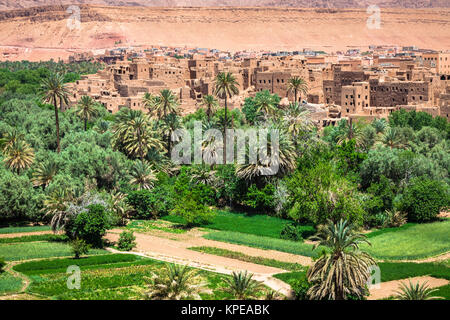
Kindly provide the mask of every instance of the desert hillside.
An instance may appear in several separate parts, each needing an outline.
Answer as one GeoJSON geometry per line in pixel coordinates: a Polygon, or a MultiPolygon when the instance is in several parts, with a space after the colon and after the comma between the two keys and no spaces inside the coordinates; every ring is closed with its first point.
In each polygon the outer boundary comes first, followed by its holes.
{"type": "Polygon", "coordinates": [[[89,4],[116,6],[130,6],[177,7],[203,7],[208,6],[212,7],[225,6],[277,7],[317,8],[365,8],[370,5],[377,5],[384,8],[429,8],[450,7],[450,1],[446,0],[0,0],[0,10],[26,8],[46,5],[89,4]]]}
{"type": "Polygon", "coordinates": [[[67,6],[53,6],[0,12],[0,50],[16,53],[8,58],[37,60],[53,57],[66,57],[73,51],[110,48],[119,41],[123,45],[137,46],[146,44],[207,47],[235,51],[247,49],[297,50],[305,47],[324,50],[328,52],[353,47],[366,47],[371,44],[416,45],[423,48],[450,49],[450,43],[444,39],[450,39],[450,9],[383,9],[381,15],[381,30],[368,29],[366,23],[369,16],[364,9],[339,9],[335,10],[283,8],[169,8],[89,6],[83,5],[81,12],[81,28],[72,30],[67,26],[70,14],[66,13],[67,6]]]}

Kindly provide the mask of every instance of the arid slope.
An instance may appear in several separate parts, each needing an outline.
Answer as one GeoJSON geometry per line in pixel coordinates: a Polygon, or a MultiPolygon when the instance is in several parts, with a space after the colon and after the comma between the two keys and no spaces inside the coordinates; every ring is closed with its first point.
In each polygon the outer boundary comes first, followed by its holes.
{"type": "Polygon", "coordinates": [[[450,9],[383,9],[381,15],[381,30],[369,29],[366,24],[369,16],[364,9],[344,9],[334,10],[312,9],[262,8],[163,8],[82,6],[81,17],[81,28],[72,30],[68,26],[69,14],[65,12],[67,6],[25,9],[17,11],[0,12],[0,49],[18,51],[17,59],[25,58],[34,60],[52,57],[66,57],[70,52],[113,47],[115,42],[120,40],[122,44],[135,46],[155,44],[160,45],[196,46],[232,50],[253,49],[292,50],[306,48],[322,49],[328,52],[353,47],[364,48],[371,44],[416,45],[423,48],[450,49],[450,9]]]}

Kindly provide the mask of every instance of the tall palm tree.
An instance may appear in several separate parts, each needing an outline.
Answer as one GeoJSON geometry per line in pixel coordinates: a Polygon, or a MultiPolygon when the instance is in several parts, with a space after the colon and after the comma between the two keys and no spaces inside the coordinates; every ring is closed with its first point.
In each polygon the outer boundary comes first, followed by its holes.
{"type": "Polygon", "coordinates": [[[153,188],[154,184],[157,180],[156,176],[154,172],[151,168],[149,164],[144,161],[136,161],[133,166],[130,173],[131,177],[130,184],[137,186],[139,190],[146,189],[148,190],[153,188]]]}
{"type": "Polygon", "coordinates": [[[44,189],[50,184],[54,177],[57,173],[57,166],[55,162],[51,161],[52,162],[48,162],[40,163],[33,173],[32,181],[34,186],[38,187],[39,186],[43,186],[44,189]]]}
{"type": "Polygon", "coordinates": [[[51,73],[49,77],[42,80],[41,86],[41,90],[43,94],[43,100],[45,103],[49,103],[54,106],[55,116],[56,135],[57,141],[57,152],[60,153],[60,130],[59,125],[58,102],[61,108],[64,104],[68,104],[68,95],[69,95],[67,87],[64,81],[64,76],[59,73],[51,73]]]}
{"type": "Polygon", "coordinates": [[[407,286],[404,282],[400,284],[400,289],[397,293],[396,299],[401,300],[431,300],[442,299],[444,298],[430,296],[438,289],[430,289],[426,281],[420,285],[418,281],[415,285],[409,279],[409,283],[407,286]]]}
{"type": "Polygon", "coordinates": [[[302,78],[298,76],[294,76],[288,80],[288,92],[290,92],[294,91],[295,101],[296,102],[298,102],[297,98],[298,94],[298,92],[302,93],[306,95],[308,91],[308,86],[306,81],[302,78]]]}
{"type": "Polygon", "coordinates": [[[216,98],[212,95],[205,95],[202,99],[201,106],[205,108],[208,121],[209,122],[211,118],[211,117],[217,109],[219,105],[219,104],[216,98]]]}
{"type": "Polygon", "coordinates": [[[275,96],[271,94],[268,90],[264,90],[261,94],[255,96],[254,102],[258,112],[263,112],[266,116],[266,117],[270,116],[274,116],[277,110],[276,106],[277,102],[275,96]]]}
{"type": "Polygon", "coordinates": [[[232,73],[228,72],[221,72],[216,76],[214,94],[220,98],[224,99],[225,107],[225,112],[223,133],[224,137],[223,159],[223,163],[226,164],[226,148],[227,144],[226,139],[226,127],[228,112],[227,102],[227,98],[230,98],[235,95],[239,93],[238,84],[237,80],[232,73]]]}
{"type": "Polygon", "coordinates": [[[11,145],[5,147],[3,151],[4,155],[4,160],[3,160],[5,164],[10,170],[15,171],[18,175],[23,170],[29,168],[32,164],[34,160],[34,152],[32,148],[25,141],[21,140],[14,140],[11,145]]]}
{"type": "Polygon", "coordinates": [[[147,115],[143,114],[141,110],[134,110],[126,109],[116,117],[116,122],[113,127],[113,142],[115,147],[124,151],[128,155],[134,157],[138,157],[143,161],[148,152],[153,148],[157,149],[162,147],[161,141],[158,139],[156,131],[154,130],[150,120],[147,115]]]}
{"type": "Polygon", "coordinates": [[[167,153],[170,158],[171,152],[171,137],[173,132],[178,129],[181,129],[183,126],[179,116],[174,113],[173,113],[166,115],[163,119],[160,128],[160,129],[163,134],[163,135],[167,136],[167,153]]]}
{"type": "Polygon", "coordinates": [[[325,226],[321,226],[317,235],[310,239],[317,241],[314,249],[320,245],[327,248],[326,252],[308,269],[307,274],[308,281],[313,284],[308,291],[308,295],[315,300],[325,299],[336,300],[344,300],[350,295],[361,297],[365,295],[367,282],[370,276],[370,267],[375,265],[375,260],[366,253],[359,250],[360,243],[366,243],[370,245],[365,235],[356,233],[347,221],[341,220],[336,224],[330,221],[325,226]]]}
{"type": "Polygon", "coordinates": [[[161,90],[157,100],[156,110],[160,117],[166,117],[168,114],[173,113],[177,113],[178,111],[179,102],[177,98],[172,91],[168,89],[163,89],[165,90],[161,90]]]}
{"type": "Polygon", "coordinates": [[[152,300],[178,300],[192,298],[201,299],[199,293],[208,293],[211,291],[204,288],[207,283],[200,283],[197,278],[197,274],[195,270],[188,267],[174,264],[166,264],[164,268],[150,278],[146,277],[146,279],[149,283],[149,291],[145,294],[145,298],[152,300]]]}
{"type": "Polygon", "coordinates": [[[249,299],[254,297],[257,291],[262,288],[262,284],[259,282],[253,279],[253,274],[249,274],[246,270],[239,272],[233,272],[231,278],[225,278],[224,280],[227,285],[225,291],[233,295],[236,299],[241,300],[249,299]]]}
{"type": "Polygon", "coordinates": [[[96,105],[94,101],[91,97],[87,96],[82,96],[78,104],[77,109],[77,114],[84,122],[84,130],[87,131],[87,122],[98,114],[98,109],[97,111],[96,105]]]}

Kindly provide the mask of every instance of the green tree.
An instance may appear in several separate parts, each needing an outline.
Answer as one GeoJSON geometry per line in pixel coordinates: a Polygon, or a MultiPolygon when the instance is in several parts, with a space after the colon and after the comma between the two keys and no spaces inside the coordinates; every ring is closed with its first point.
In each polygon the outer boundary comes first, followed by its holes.
{"type": "Polygon", "coordinates": [[[87,96],[82,96],[77,106],[77,114],[84,122],[84,130],[87,131],[87,122],[97,115],[98,113],[95,102],[94,101],[91,97],[87,96]]]}
{"type": "Polygon", "coordinates": [[[210,121],[212,116],[219,106],[219,104],[216,98],[212,95],[205,95],[202,99],[201,106],[204,107],[207,116],[208,122],[210,121]]]}
{"type": "Polygon", "coordinates": [[[291,77],[288,82],[288,92],[294,92],[295,102],[298,102],[297,98],[298,92],[299,92],[306,95],[308,91],[308,86],[306,82],[303,78],[297,76],[291,77]]]}
{"type": "Polygon", "coordinates": [[[356,233],[346,220],[341,220],[335,224],[329,221],[327,225],[321,227],[317,235],[310,239],[317,241],[316,248],[320,245],[328,248],[319,259],[315,261],[314,265],[308,269],[307,274],[308,280],[312,285],[308,292],[309,297],[314,300],[328,299],[333,300],[343,300],[348,298],[348,296],[356,296],[362,299],[367,293],[366,285],[370,275],[370,267],[375,265],[375,261],[366,253],[359,250],[360,244],[365,243],[370,244],[363,234],[356,233]]]}
{"type": "Polygon", "coordinates": [[[43,98],[44,102],[52,104],[54,106],[55,118],[56,133],[57,143],[57,150],[58,154],[61,150],[60,145],[60,130],[59,125],[58,102],[62,108],[63,104],[68,104],[68,95],[69,95],[67,87],[64,82],[64,76],[59,73],[51,73],[48,78],[42,80],[41,89],[43,93],[43,98]]]}
{"type": "Polygon", "coordinates": [[[223,139],[224,137],[223,144],[224,145],[223,152],[223,163],[227,164],[226,163],[226,148],[227,144],[226,139],[226,128],[228,113],[227,99],[230,98],[239,93],[238,83],[235,77],[232,73],[228,72],[221,72],[216,76],[214,94],[220,98],[224,99],[225,105],[225,113],[223,129],[223,139]]]}
{"type": "Polygon", "coordinates": [[[249,274],[246,270],[239,272],[233,272],[231,278],[225,278],[224,280],[228,286],[225,289],[225,291],[231,294],[238,300],[242,300],[254,298],[257,291],[262,288],[262,284],[259,282],[253,279],[253,274],[249,274]]]}

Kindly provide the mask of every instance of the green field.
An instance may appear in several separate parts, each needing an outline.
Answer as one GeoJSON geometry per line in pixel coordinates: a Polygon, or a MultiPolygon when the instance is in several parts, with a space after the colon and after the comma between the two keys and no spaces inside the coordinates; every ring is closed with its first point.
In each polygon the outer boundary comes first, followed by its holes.
{"type": "Polygon", "coordinates": [[[22,281],[19,277],[15,277],[11,274],[6,272],[4,272],[0,274],[0,295],[10,293],[16,292],[20,290],[22,286],[22,281]]]}
{"type": "Polygon", "coordinates": [[[25,226],[23,227],[4,227],[0,228],[0,234],[23,233],[28,232],[50,231],[51,230],[50,226],[25,226]]]}
{"type": "MultiPolygon", "coordinates": [[[[77,260],[71,259],[49,259],[33,262],[29,262],[16,266],[15,270],[20,271],[29,276],[32,282],[27,292],[36,296],[44,298],[67,300],[67,299],[94,300],[142,299],[146,288],[146,282],[145,277],[149,277],[163,266],[162,262],[133,255],[121,254],[110,254],[77,260]],[[81,286],[79,290],[67,288],[68,275],[65,268],[70,265],[78,265],[81,270],[81,286]]],[[[203,299],[231,299],[231,296],[223,291],[226,285],[223,279],[227,276],[202,270],[197,272],[199,276],[198,283],[207,283],[206,287],[212,292],[200,294],[203,299]]],[[[258,296],[263,296],[267,291],[263,289],[258,292],[258,296]]]]}
{"type": "MultiPolygon", "coordinates": [[[[280,234],[286,224],[290,222],[289,220],[282,219],[265,215],[259,215],[255,214],[253,215],[219,210],[211,223],[204,226],[205,228],[224,231],[231,231],[274,238],[280,238],[280,234]]],[[[182,221],[180,217],[174,216],[166,216],[161,219],[175,223],[181,223],[182,221]]],[[[305,228],[311,231],[313,227],[305,226],[305,228]]]]}
{"type": "Polygon", "coordinates": [[[361,247],[376,258],[388,260],[409,260],[420,259],[435,256],[450,251],[450,220],[423,224],[416,224],[406,225],[400,228],[394,228],[376,231],[368,236],[372,246],[365,245],[361,247]]]}
{"type": "Polygon", "coordinates": [[[208,239],[253,247],[270,250],[274,250],[311,257],[316,255],[319,249],[312,251],[313,245],[294,241],[258,236],[250,234],[245,234],[237,232],[225,231],[219,231],[217,232],[213,232],[205,235],[204,238],[208,239]]]}
{"type": "MultiPolygon", "coordinates": [[[[57,257],[72,256],[71,248],[68,243],[50,242],[25,242],[21,243],[6,243],[0,244],[0,257],[3,257],[7,261],[13,261],[33,259],[40,258],[57,257]]],[[[88,254],[103,254],[107,252],[104,250],[96,249],[91,249],[88,254]]]]}

